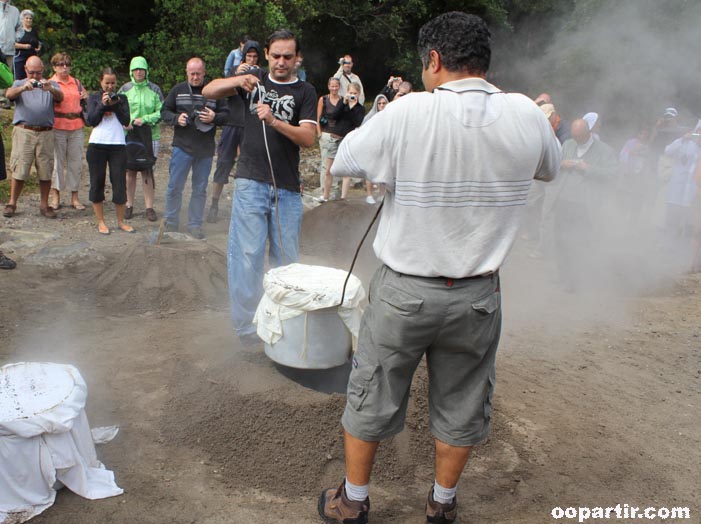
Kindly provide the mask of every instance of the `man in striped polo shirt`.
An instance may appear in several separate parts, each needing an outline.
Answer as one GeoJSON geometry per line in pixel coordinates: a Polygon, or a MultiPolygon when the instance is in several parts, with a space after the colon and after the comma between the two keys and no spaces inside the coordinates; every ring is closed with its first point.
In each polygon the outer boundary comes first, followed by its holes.
{"type": "Polygon", "coordinates": [[[483,441],[489,433],[491,405],[495,381],[495,359],[501,324],[501,303],[498,272],[517,235],[532,179],[550,181],[557,175],[561,148],[545,115],[532,100],[520,94],[507,94],[485,80],[490,60],[489,29],[481,18],[456,11],[432,19],[419,32],[419,49],[426,92],[407,94],[343,140],[331,170],[333,176],[362,177],[388,187],[373,249],[383,264],[372,279],[368,306],[364,314],[348,386],[346,406],[342,421],[345,430],[346,480],[339,487],[322,492],[318,510],[326,522],[366,523],[369,508],[368,485],[378,443],[402,431],[412,377],[424,354],[428,362],[430,421],[436,452],[436,477],[426,504],[426,519],[432,523],[452,523],[457,516],[456,487],[473,445],[483,441]]]}

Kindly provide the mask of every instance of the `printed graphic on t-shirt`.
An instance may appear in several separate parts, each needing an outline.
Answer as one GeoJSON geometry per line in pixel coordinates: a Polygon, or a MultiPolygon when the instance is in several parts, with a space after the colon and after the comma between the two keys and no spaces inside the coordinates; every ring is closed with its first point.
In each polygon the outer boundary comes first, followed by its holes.
{"type": "Polygon", "coordinates": [[[294,114],[295,102],[293,95],[286,95],[280,96],[278,92],[274,89],[266,90],[265,86],[259,84],[251,93],[249,100],[249,110],[251,114],[255,114],[258,100],[265,104],[269,105],[275,117],[288,123],[292,122],[294,114]]]}

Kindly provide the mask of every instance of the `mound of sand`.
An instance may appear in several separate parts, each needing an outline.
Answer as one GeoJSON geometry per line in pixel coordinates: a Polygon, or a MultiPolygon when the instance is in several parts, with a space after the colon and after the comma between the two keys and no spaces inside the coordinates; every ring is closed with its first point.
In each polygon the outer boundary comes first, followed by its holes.
{"type": "Polygon", "coordinates": [[[94,289],[98,299],[103,298],[111,304],[114,314],[154,311],[185,311],[200,310],[204,307],[217,308],[227,303],[227,282],[226,255],[211,245],[201,242],[180,242],[166,245],[135,244],[118,257],[106,270],[94,276],[88,284],[94,289]]]}
{"type": "MultiPolygon", "coordinates": [[[[235,489],[259,489],[285,496],[297,496],[301,493],[314,494],[325,485],[339,482],[343,471],[343,438],[340,420],[345,404],[345,396],[338,394],[327,395],[308,390],[292,382],[265,392],[241,393],[232,377],[237,372],[223,368],[202,373],[191,368],[181,371],[175,379],[179,386],[170,391],[173,396],[163,416],[162,436],[167,442],[204,451],[212,465],[223,474],[222,482],[235,489]]],[[[433,442],[427,429],[426,374],[424,368],[415,379],[405,433],[381,445],[377,458],[378,464],[373,479],[393,483],[412,478],[417,474],[430,480],[432,474],[433,442]]]]}

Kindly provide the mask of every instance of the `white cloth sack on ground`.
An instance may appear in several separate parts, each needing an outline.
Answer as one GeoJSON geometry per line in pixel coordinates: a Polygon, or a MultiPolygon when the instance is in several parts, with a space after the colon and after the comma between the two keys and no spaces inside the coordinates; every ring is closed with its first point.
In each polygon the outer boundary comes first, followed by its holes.
{"type": "Polygon", "coordinates": [[[77,494],[89,499],[98,499],[119,495],[124,492],[115,482],[113,474],[98,461],[88,421],[84,409],[87,396],[87,386],[76,368],[69,365],[45,363],[16,363],[0,367],[0,524],[25,522],[54,504],[56,485],[64,485],[77,494]]]}
{"type": "Polygon", "coordinates": [[[264,295],[259,304],[253,321],[257,326],[257,333],[265,343],[274,344],[283,337],[282,321],[312,311],[338,306],[338,314],[356,341],[361,317],[360,304],[366,295],[361,282],[354,274],[350,276],[342,305],[340,304],[344,281],[348,275],[346,271],[328,267],[307,265],[295,263],[272,269],[265,274],[263,282],[264,295]]]}
{"type": "Polygon", "coordinates": [[[108,426],[106,427],[99,427],[91,429],[91,433],[92,439],[94,444],[102,444],[107,443],[114,439],[117,435],[119,431],[119,426],[108,426]]]}

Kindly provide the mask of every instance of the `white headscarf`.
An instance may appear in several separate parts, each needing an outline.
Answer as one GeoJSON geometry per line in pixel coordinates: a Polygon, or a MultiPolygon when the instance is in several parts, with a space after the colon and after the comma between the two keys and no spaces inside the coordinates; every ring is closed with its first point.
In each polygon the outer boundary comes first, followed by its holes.
{"type": "Polygon", "coordinates": [[[599,117],[598,113],[594,112],[588,112],[581,118],[586,121],[589,129],[591,131],[594,127],[598,121],[599,117]]]}
{"type": "Polygon", "coordinates": [[[371,109],[366,115],[363,120],[363,124],[364,124],[372,118],[375,114],[379,112],[378,109],[378,102],[381,98],[383,99],[388,103],[390,102],[389,101],[385,95],[381,94],[380,94],[378,95],[377,95],[374,101],[373,105],[371,109]]]}

